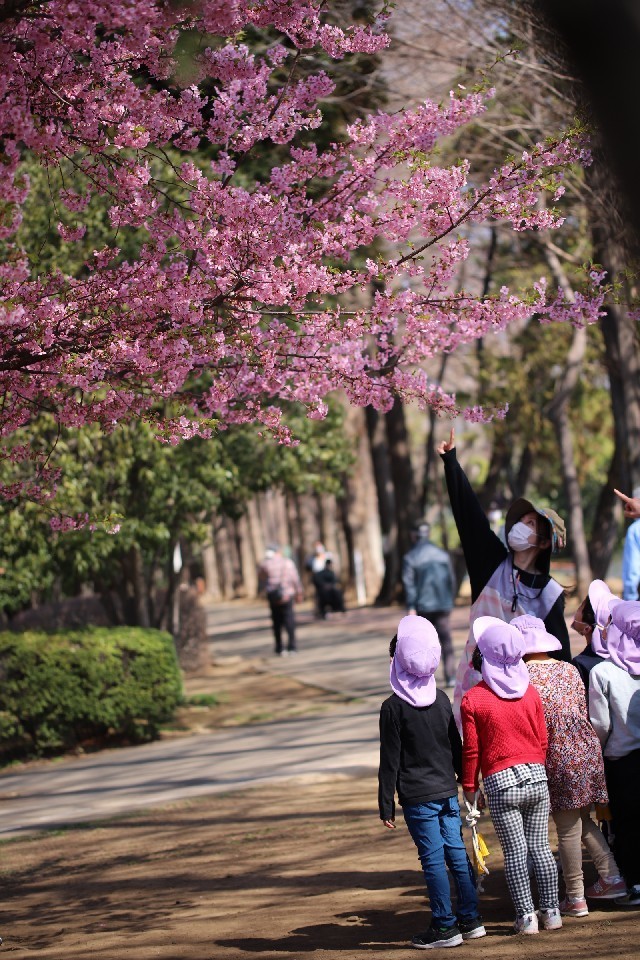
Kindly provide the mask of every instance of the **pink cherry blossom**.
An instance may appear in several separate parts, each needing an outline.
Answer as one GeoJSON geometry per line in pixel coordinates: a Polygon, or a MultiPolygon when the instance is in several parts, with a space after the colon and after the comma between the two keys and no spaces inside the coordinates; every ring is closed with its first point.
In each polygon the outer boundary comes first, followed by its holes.
{"type": "MultiPolygon", "coordinates": [[[[323,0],[195,0],[181,5],[154,0],[49,0],[25,15],[0,12],[0,110],[2,157],[0,238],[7,252],[0,270],[0,430],[7,457],[25,465],[29,452],[11,439],[42,408],[64,427],[98,422],[108,431],[121,421],[143,417],[155,423],[159,440],[170,443],[238,423],[253,423],[285,443],[295,442],[282,416],[281,402],[305,403],[310,417],[324,417],[328,393],[342,389],[353,404],[389,409],[397,395],[452,416],[456,402],[428,380],[423,361],[537,313],[543,322],[593,323],[602,312],[604,275],[593,268],[571,301],[542,280],[524,294],[508,290],[482,300],[455,286],[456,271],[470,253],[461,229],[498,220],[518,231],[556,229],[563,217],[538,203],[542,183],[559,200],[566,167],[590,161],[585,144],[568,137],[551,138],[506,163],[482,184],[466,162],[441,167],[432,154],[439,141],[485,111],[488,95],[457,90],[442,105],[430,101],[392,115],[380,111],[349,126],[345,139],[320,150],[308,140],[321,121],[321,102],[333,89],[330,67],[301,77],[296,62],[321,50],[329,60],[384,50],[386,11],[372,27],[335,25],[323,0]],[[92,242],[89,212],[95,199],[106,199],[112,238],[98,243],[77,275],[33,270],[16,234],[30,187],[24,168],[26,156],[51,169],[73,167],[76,176],[51,201],[60,237],[68,243],[92,242]],[[204,39],[193,76],[182,86],[173,56],[182,32],[199,32],[204,39]],[[256,154],[272,154],[278,144],[278,164],[258,180],[247,173],[256,154]],[[245,29],[269,30],[270,43],[259,53],[242,40],[245,29]],[[121,251],[128,236],[144,237],[136,255],[126,260],[121,251]]],[[[44,466],[35,479],[5,485],[0,495],[44,497],[56,478],[44,466]]],[[[471,420],[502,413],[474,409],[465,412],[471,420]]]]}

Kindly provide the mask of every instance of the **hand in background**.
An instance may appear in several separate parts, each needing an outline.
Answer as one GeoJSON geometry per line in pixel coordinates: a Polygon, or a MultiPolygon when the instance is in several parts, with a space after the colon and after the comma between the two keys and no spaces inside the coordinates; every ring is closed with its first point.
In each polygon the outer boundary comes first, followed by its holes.
{"type": "Polygon", "coordinates": [[[436,452],[441,455],[455,448],[455,432],[453,426],[450,431],[449,441],[442,441],[438,444],[436,448],[436,452]]]}
{"type": "Polygon", "coordinates": [[[629,497],[618,490],[614,488],[614,492],[623,503],[623,509],[625,518],[630,519],[636,519],[640,518],[640,498],[629,497]]]}

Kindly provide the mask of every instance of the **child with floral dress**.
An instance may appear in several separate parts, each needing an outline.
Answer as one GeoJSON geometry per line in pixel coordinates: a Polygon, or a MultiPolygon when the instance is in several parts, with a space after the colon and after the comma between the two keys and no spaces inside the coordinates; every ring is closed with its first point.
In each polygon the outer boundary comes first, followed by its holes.
{"type": "Polygon", "coordinates": [[[566,916],[584,916],[589,913],[585,896],[581,842],[585,844],[600,875],[611,878],[623,885],[614,858],[602,833],[590,816],[591,805],[608,803],[602,752],[598,738],[589,722],[583,684],[578,671],[573,665],[553,659],[549,654],[560,648],[559,641],[547,632],[541,619],[522,615],[511,622],[522,633],[525,643],[524,657],[532,684],[538,692],[542,701],[548,737],[548,745],[545,764],[553,818],[557,829],[559,854],[566,888],[566,897],[560,904],[560,912],[566,916]]]}

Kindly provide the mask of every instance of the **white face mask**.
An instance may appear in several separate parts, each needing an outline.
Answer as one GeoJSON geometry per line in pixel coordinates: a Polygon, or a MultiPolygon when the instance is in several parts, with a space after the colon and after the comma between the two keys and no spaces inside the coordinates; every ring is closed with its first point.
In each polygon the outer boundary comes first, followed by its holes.
{"type": "Polygon", "coordinates": [[[537,536],[531,529],[531,528],[522,522],[518,522],[510,529],[507,539],[509,547],[516,553],[524,551],[536,545],[537,540],[537,536]]]}

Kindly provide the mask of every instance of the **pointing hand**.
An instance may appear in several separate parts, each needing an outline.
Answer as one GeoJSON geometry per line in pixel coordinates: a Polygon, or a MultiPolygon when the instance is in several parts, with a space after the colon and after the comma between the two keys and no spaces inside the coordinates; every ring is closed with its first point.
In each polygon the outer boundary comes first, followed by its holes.
{"type": "Polygon", "coordinates": [[[449,441],[442,441],[437,445],[436,449],[437,453],[441,455],[455,448],[455,432],[453,426],[450,431],[449,441]]]}

